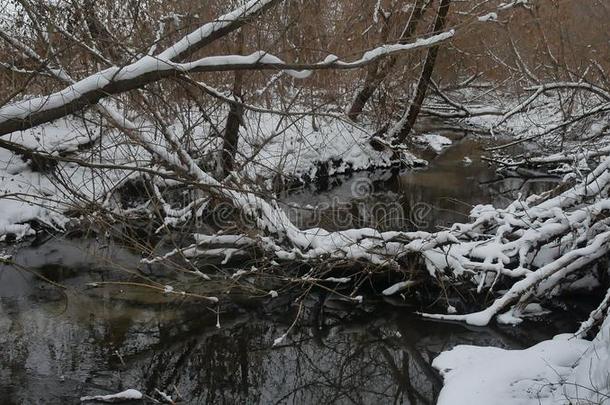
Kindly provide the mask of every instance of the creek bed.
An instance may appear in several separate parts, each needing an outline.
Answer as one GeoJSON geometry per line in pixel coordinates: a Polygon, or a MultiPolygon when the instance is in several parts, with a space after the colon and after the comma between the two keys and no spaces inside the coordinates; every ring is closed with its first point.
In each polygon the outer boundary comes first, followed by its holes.
{"type": "MultiPolygon", "coordinates": [[[[477,328],[455,323],[432,322],[418,318],[400,297],[389,299],[368,296],[360,306],[317,290],[304,301],[300,321],[285,339],[273,347],[273,341],[288,331],[297,313],[290,297],[244,299],[236,296],[216,312],[199,301],[128,288],[86,289],[93,275],[96,281],[113,280],[114,273],[134,271],[141,257],[138,252],[119,245],[87,238],[75,239],[52,238],[45,242],[17,249],[13,257],[18,266],[0,265],[0,397],[3,403],[54,404],[78,403],[81,396],[112,393],[133,387],[154,397],[156,388],[176,397],[178,392],[186,403],[219,404],[272,404],[369,403],[434,404],[442,382],[429,364],[437,354],[459,344],[488,345],[507,348],[524,348],[562,332],[574,330],[591,307],[581,296],[579,305],[540,319],[526,320],[520,327],[496,326],[477,328]],[[48,281],[64,286],[59,289],[48,281]]],[[[321,226],[332,230],[364,225],[384,228],[436,230],[453,222],[465,221],[473,203],[507,204],[518,193],[540,192],[551,186],[555,179],[498,178],[494,170],[478,159],[480,143],[465,138],[435,157],[427,170],[403,173],[362,173],[320,182],[284,196],[290,215],[302,226],[321,226]]]]}

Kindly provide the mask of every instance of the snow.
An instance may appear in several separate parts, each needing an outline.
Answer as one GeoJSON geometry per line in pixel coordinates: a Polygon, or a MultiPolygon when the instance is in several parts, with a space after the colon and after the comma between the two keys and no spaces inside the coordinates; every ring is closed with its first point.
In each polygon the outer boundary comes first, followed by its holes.
{"type": "Polygon", "coordinates": [[[439,153],[452,144],[452,141],[448,138],[441,135],[435,134],[423,134],[416,138],[417,142],[427,145],[429,147],[437,153],[439,153]]]}
{"type": "Polygon", "coordinates": [[[79,146],[97,139],[93,135],[99,133],[99,129],[94,127],[92,123],[89,128],[81,121],[70,118],[63,118],[47,124],[25,131],[14,132],[3,137],[3,139],[37,151],[51,152],[60,151],[68,152],[77,150],[79,146]]]}
{"type": "MultiPolygon", "coordinates": [[[[523,317],[544,315],[545,311],[539,304],[515,305],[525,293],[535,288],[542,293],[552,291],[556,281],[606,254],[610,245],[610,232],[598,232],[584,245],[562,238],[555,246],[543,246],[527,267],[527,248],[570,230],[578,238],[577,227],[590,219],[590,212],[599,214],[610,209],[607,199],[567,213],[562,210],[584,200],[610,183],[609,160],[579,186],[530,209],[518,211],[513,205],[502,211],[490,206],[476,206],[466,233],[487,221],[499,223],[495,237],[485,241],[467,242],[448,248],[439,245],[459,242],[451,233],[426,234],[382,233],[370,228],[331,232],[318,228],[299,230],[276,204],[260,197],[253,191],[240,192],[224,187],[186,152],[154,137],[150,123],[131,124],[114,110],[106,112],[133,130],[148,149],[115,141],[118,134],[103,137],[100,163],[130,163],[149,168],[156,157],[182,169],[203,186],[220,189],[217,193],[257,218],[259,227],[291,242],[291,248],[284,249],[265,239],[278,259],[319,258],[330,254],[349,259],[366,259],[372,263],[386,265],[407,252],[421,253],[431,276],[449,266],[455,276],[474,271],[479,293],[501,275],[521,278],[482,312],[461,315],[449,304],[446,314],[426,314],[430,318],[461,321],[482,327],[494,319],[500,323],[517,325],[523,317]],[[537,224],[517,235],[518,240],[503,241],[517,223],[537,224]],[[504,267],[518,256],[519,267],[512,270],[504,267]],[[403,243],[393,241],[399,236],[411,241],[403,243]],[[564,253],[566,247],[580,246],[564,253]]],[[[440,355],[433,363],[446,380],[438,404],[514,404],[558,403],[570,398],[606,399],[609,391],[610,345],[610,323],[607,319],[593,342],[563,336],[520,351],[487,347],[459,346],[440,355]]],[[[236,176],[246,184],[268,184],[277,173],[287,177],[308,178],[392,165],[393,153],[376,151],[369,145],[370,131],[337,117],[302,115],[297,117],[247,111],[241,131],[236,176]]],[[[109,170],[101,180],[94,170],[59,162],[60,171],[69,179],[71,188],[64,189],[46,173],[33,171],[19,156],[0,148],[0,238],[12,233],[19,239],[36,233],[29,223],[34,220],[56,229],[64,229],[69,220],[63,213],[74,205],[72,190],[78,190],[84,197],[112,208],[107,196],[126,179],[127,170],[109,170]]],[[[147,55],[125,68],[112,67],[79,81],[50,96],[34,97],[0,108],[0,122],[27,117],[31,111],[57,108],[113,81],[128,80],[152,71],[200,71],[266,64],[280,69],[288,63],[262,50],[246,55],[209,56],[185,63],[173,60],[223,27],[268,5],[272,0],[255,0],[196,30],[157,56],[147,55]]],[[[490,112],[465,121],[494,129],[510,130],[518,139],[527,139],[556,129],[562,118],[547,90],[591,85],[578,83],[557,83],[533,88],[523,100],[508,100],[504,113],[497,114],[498,109],[479,106],[476,111],[490,112]]],[[[8,134],[8,140],[35,150],[50,152],[76,152],[79,157],[87,156],[78,147],[93,140],[83,122],[68,117],[29,130],[8,134]]],[[[354,61],[341,61],[335,54],[310,65],[312,70],[282,70],[286,74],[302,79],[308,77],[313,69],[358,67],[382,56],[436,44],[454,36],[453,30],[407,44],[386,45],[370,50],[354,61]]],[[[195,235],[195,244],[179,250],[185,258],[200,256],[224,256],[223,264],[261,240],[240,235],[195,235]]],[[[202,125],[193,130],[193,142],[207,141],[201,152],[207,157],[218,152],[219,139],[208,139],[212,129],[202,125]]],[[[442,135],[429,133],[416,138],[439,154],[453,142],[442,135]]],[[[113,395],[82,397],[81,401],[95,400],[108,402],[143,398],[139,391],[129,390],[113,395]]],[[[176,209],[164,202],[165,226],[175,226],[185,219],[189,209],[176,209]]],[[[384,290],[382,295],[391,296],[415,284],[405,280],[384,290]]],[[[302,278],[306,280],[341,283],[352,282],[349,277],[302,278]]],[[[601,319],[607,308],[601,306],[584,325],[590,326],[601,319]]],[[[584,153],[575,157],[574,170],[588,169],[584,153]]],[[[496,12],[477,18],[481,22],[498,20],[496,12]]],[[[415,164],[419,160],[404,150],[402,160],[415,164]]],[[[170,128],[175,144],[180,144],[179,128],[170,128]]],[[[588,88],[602,98],[610,99],[606,90],[588,88]]],[[[226,111],[221,108],[212,121],[226,119],[226,111]]],[[[275,347],[286,339],[286,333],[273,341],[275,347]]],[[[256,270],[234,272],[233,279],[256,270]]],[[[162,286],[166,295],[174,292],[173,286],[162,286]]],[[[518,0],[499,9],[527,3],[518,0]]],[[[374,16],[376,22],[381,4],[378,0],[374,16]]],[[[361,303],[364,297],[358,295],[351,300],[361,303]]],[[[274,299],[279,294],[272,290],[267,294],[274,299]]],[[[514,203],[528,205],[530,199],[514,203]]],[[[462,163],[473,163],[467,156],[462,163]]],[[[607,108],[607,103],[592,108],[607,108]]]]}
{"type": "Polygon", "coordinates": [[[498,17],[497,13],[493,12],[492,12],[485,15],[478,17],[478,21],[483,22],[493,21],[497,21],[498,17]]]}
{"type": "Polygon", "coordinates": [[[498,10],[503,10],[501,11],[507,10],[511,8],[516,7],[520,5],[522,5],[525,7],[529,6],[528,5],[528,1],[530,0],[517,0],[512,2],[506,3],[501,3],[498,8],[498,10]]]}
{"type": "MultiPolygon", "coordinates": [[[[209,56],[192,62],[180,63],[172,60],[198,43],[215,30],[237,18],[262,7],[271,0],[259,1],[254,0],[244,6],[244,9],[239,8],[225,20],[221,18],[196,30],[157,56],[146,55],[126,67],[113,66],[71,84],[60,91],[44,96],[34,97],[0,107],[0,124],[11,120],[27,118],[33,112],[42,112],[57,109],[78,99],[85,94],[102,90],[111,83],[132,80],[152,72],[163,72],[168,71],[187,72],[199,70],[221,71],[240,66],[254,66],[258,64],[267,64],[279,69],[286,65],[285,72],[293,77],[303,79],[311,75],[310,70],[294,71],[279,58],[264,51],[257,51],[247,56],[239,55],[209,56]]],[[[451,30],[425,38],[418,38],[414,43],[384,45],[366,52],[358,59],[348,62],[327,57],[323,62],[312,63],[310,67],[320,69],[332,66],[343,69],[353,69],[362,67],[379,58],[393,54],[434,45],[452,38],[456,32],[451,30]]]]}
{"type": "Polygon", "coordinates": [[[360,66],[372,60],[394,53],[402,52],[419,48],[432,46],[449,39],[456,35],[454,30],[450,30],[445,32],[433,35],[427,38],[419,38],[414,42],[407,44],[399,44],[385,45],[366,52],[360,59],[350,62],[336,62],[335,65],[346,67],[351,67],[360,66]]]}
{"type": "Polygon", "coordinates": [[[143,398],[143,394],[139,391],[134,389],[129,389],[116,394],[107,395],[85,396],[80,398],[81,402],[91,401],[106,402],[110,403],[115,402],[127,401],[132,400],[139,400],[143,398]]]}
{"type": "MultiPolygon", "coordinates": [[[[313,178],[321,174],[331,175],[377,167],[389,167],[393,162],[392,153],[375,151],[369,144],[370,133],[366,129],[330,116],[316,117],[315,127],[310,115],[283,117],[268,113],[246,113],[241,131],[240,152],[237,163],[242,164],[243,157],[254,156],[241,170],[240,175],[257,182],[261,180],[271,187],[271,179],[279,173],[294,178],[313,178]],[[320,172],[322,165],[327,168],[320,172]]],[[[0,150],[0,185],[4,198],[0,198],[0,236],[13,233],[18,239],[35,234],[28,222],[37,221],[61,230],[70,221],[62,214],[75,203],[73,193],[61,186],[44,172],[34,172],[22,158],[6,150],[0,150]],[[38,202],[47,200],[42,207],[38,202]]],[[[91,142],[89,134],[99,135],[99,129],[95,130],[95,118],[92,114],[87,119],[65,118],[24,131],[15,132],[6,136],[9,141],[37,150],[51,153],[58,150],[74,153],[74,157],[89,161],[93,158],[88,150],[79,151],[79,146],[91,142]]],[[[71,187],[80,191],[84,197],[102,203],[107,199],[110,190],[137,174],[128,170],[105,170],[100,177],[100,171],[60,162],[58,168],[71,187]]],[[[124,164],[150,169],[151,155],[143,148],[124,138],[119,132],[107,131],[101,139],[100,155],[94,147],[93,163],[124,164]]],[[[211,125],[221,126],[227,110],[220,109],[212,116],[213,124],[199,126],[191,135],[195,143],[206,145],[205,153],[213,154],[221,148],[220,139],[208,136],[213,132],[211,125]]],[[[152,124],[145,121],[133,123],[117,116],[146,140],[150,147],[175,164],[180,164],[180,159],[174,155],[165,153],[167,146],[164,140],[154,135],[152,124]]],[[[189,217],[191,209],[174,209],[168,204],[164,204],[166,226],[178,225],[189,217]]],[[[200,242],[244,246],[256,243],[251,238],[217,236],[212,239],[200,234],[200,242]]],[[[401,159],[408,164],[419,165],[426,163],[403,150],[401,159]]],[[[203,207],[206,199],[197,199],[203,207]]]]}
{"type": "MultiPolygon", "coordinates": [[[[128,80],[152,71],[161,71],[174,68],[181,69],[193,68],[199,66],[194,63],[181,65],[171,61],[198,44],[220,29],[224,28],[237,20],[256,13],[268,5],[273,0],[253,0],[212,22],[205,24],[180,40],[167,49],[156,56],[147,55],[127,66],[123,67],[114,66],[72,83],[67,87],[56,93],[40,97],[35,97],[0,107],[0,123],[17,118],[25,118],[33,111],[39,112],[58,108],[77,99],[84,94],[103,88],[114,81],[128,80]]],[[[233,60],[229,57],[217,57],[217,59],[210,60],[206,58],[202,59],[201,64],[208,64],[212,62],[221,63],[229,63],[233,60]]],[[[240,62],[249,57],[241,57],[240,62]]]]}
{"type": "Polygon", "coordinates": [[[561,335],[523,350],[507,350],[499,348],[462,345],[442,353],[433,361],[433,365],[444,377],[444,386],[439,396],[438,405],[498,404],[543,405],[578,403],[604,403],[610,396],[610,320],[606,319],[593,342],[576,338],[572,335],[561,335]]]}
{"type": "Polygon", "coordinates": [[[378,23],[379,21],[379,16],[382,11],[382,9],[381,0],[377,0],[376,4],[375,5],[373,15],[373,19],[374,23],[378,23]]]}
{"type": "Polygon", "coordinates": [[[322,64],[331,64],[337,62],[339,59],[339,57],[333,54],[329,54],[323,61],[322,64]]]}
{"type": "Polygon", "coordinates": [[[24,118],[30,115],[32,111],[44,111],[58,108],[73,101],[78,98],[83,94],[102,88],[111,82],[116,74],[121,70],[117,67],[112,67],[91,76],[65,88],[58,92],[42,97],[35,97],[18,102],[6,105],[0,108],[0,122],[4,122],[11,119],[24,118]]]}
{"type": "MultiPolygon", "coordinates": [[[[65,187],[43,171],[35,171],[19,156],[5,149],[0,149],[0,239],[4,239],[8,233],[14,235],[17,240],[35,233],[29,222],[35,221],[57,230],[63,230],[70,220],[63,213],[78,203],[74,190],[78,190],[82,197],[103,203],[109,191],[129,178],[129,170],[107,170],[101,175],[100,171],[75,165],[71,163],[58,163],[57,171],[61,173],[69,188],[65,187]]],[[[25,131],[12,133],[7,138],[13,142],[24,145],[35,150],[50,152],[55,150],[76,151],[78,146],[89,141],[89,137],[78,135],[88,133],[85,122],[74,118],[61,120],[25,131]]],[[[103,137],[101,151],[97,163],[126,164],[133,165],[133,156],[145,157],[137,146],[129,148],[122,142],[117,141],[116,134],[103,137]]],[[[89,160],[85,153],[84,160],[89,160]]]]}
{"type": "Polygon", "coordinates": [[[275,347],[279,345],[286,339],[287,335],[288,334],[284,334],[274,340],[272,346],[275,347]]]}
{"type": "MultiPolygon", "coordinates": [[[[321,169],[315,164],[336,161],[338,165],[331,165],[325,174],[330,175],[340,174],[350,170],[363,170],[373,167],[390,167],[393,157],[389,151],[376,151],[369,145],[370,132],[347,122],[332,117],[317,117],[315,127],[310,117],[287,118],[269,114],[260,114],[247,119],[240,135],[244,141],[240,143],[244,156],[250,156],[257,153],[256,158],[244,169],[248,176],[270,178],[278,171],[296,177],[316,177],[321,169]],[[271,134],[278,134],[269,141],[261,151],[256,149],[271,134]]],[[[424,163],[413,155],[403,151],[403,160],[414,165],[424,163]]]]}
{"type": "Polygon", "coordinates": [[[244,270],[238,270],[230,277],[234,279],[235,279],[240,277],[244,275],[249,273],[248,271],[244,270]]]}
{"type": "Polygon", "coordinates": [[[35,232],[27,222],[34,219],[53,228],[62,227],[67,223],[67,219],[54,212],[52,208],[54,204],[52,202],[48,204],[51,208],[41,206],[42,198],[35,198],[39,195],[48,195],[53,188],[51,182],[44,176],[29,169],[20,158],[5,150],[0,148],[0,241],[8,234],[13,234],[18,239],[34,234],[35,232]]]}
{"type": "MultiPolygon", "coordinates": [[[[501,210],[488,206],[479,206],[472,210],[473,222],[469,225],[455,225],[453,229],[458,232],[468,232],[487,222],[497,224],[496,237],[479,245],[462,244],[451,258],[451,267],[478,268],[482,271],[516,273],[520,279],[484,310],[466,315],[448,314],[424,315],[437,319],[460,321],[479,326],[487,325],[494,317],[500,323],[516,324],[521,322],[523,317],[536,317],[548,312],[539,304],[530,300],[536,296],[553,295],[558,283],[607,253],[610,245],[610,232],[601,232],[607,228],[602,227],[590,234],[583,225],[610,206],[607,198],[588,198],[608,186],[610,179],[608,172],[610,159],[606,158],[582,182],[558,195],[534,204],[539,198],[533,195],[524,201],[519,200],[501,210]],[[528,271],[524,268],[527,258],[529,247],[541,242],[547,243],[555,238],[561,240],[537,252],[539,269],[528,271]],[[508,272],[502,267],[506,253],[519,258],[521,267],[508,272]],[[478,251],[476,256],[485,261],[473,263],[464,259],[464,252],[478,251]],[[512,227],[521,227],[522,231],[512,234],[518,237],[514,240],[505,237],[515,231],[512,227]],[[502,238],[509,241],[497,243],[502,238]],[[567,231],[575,233],[564,236],[567,231]],[[536,294],[530,294],[535,287],[536,294]]],[[[524,350],[508,350],[486,347],[460,346],[441,354],[432,364],[444,375],[445,383],[438,404],[500,403],[532,405],[536,404],[601,403],[607,400],[610,389],[610,320],[605,320],[593,342],[579,339],[605,318],[610,300],[610,292],[575,334],[559,336],[524,350]]],[[[438,252],[430,251],[425,254],[431,260],[440,260],[438,252]]],[[[591,281],[587,279],[581,285],[590,285],[591,281]]]]}
{"type": "Polygon", "coordinates": [[[590,342],[578,339],[571,340],[554,340],[546,341],[524,350],[508,350],[492,347],[458,346],[449,351],[444,352],[433,361],[432,365],[440,372],[444,379],[444,385],[438,400],[438,405],[470,405],[475,404],[518,405],[558,404],[563,402],[562,391],[557,389],[561,382],[573,372],[572,367],[591,346],[590,342]]]}
{"type": "MultiPolygon", "coordinates": [[[[467,108],[472,112],[477,112],[474,116],[464,118],[464,122],[487,131],[491,130],[494,135],[509,142],[520,141],[527,147],[528,154],[536,152],[545,156],[541,158],[535,157],[529,159],[533,162],[551,162],[556,161],[569,163],[570,167],[582,165],[581,161],[590,159],[591,155],[603,151],[608,143],[596,143],[589,145],[566,138],[561,152],[553,130],[561,129],[565,119],[559,106],[561,98],[567,95],[569,90],[584,89],[589,95],[574,106],[573,115],[590,115],[608,108],[610,99],[608,92],[586,83],[572,82],[558,82],[529,88],[527,94],[519,95],[500,93],[493,96],[478,96],[471,90],[459,90],[452,94],[453,99],[468,100],[481,104],[467,108]]],[[[598,121],[605,118],[599,114],[586,130],[587,138],[594,137],[599,129],[598,121]]]]}
{"type": "MultiPolygon", "coordinates": [[[[155,64],[152,68],[152,70],[163,70],[169,68],[175,68],[179,70],[187,72],[201,68],[211,68],[221,66],[232,66],[264,64],[275,65],[279,67],[287,63],[279,58],[264,51],[257,51],[249,55],[244,56],[240,55],[212,56],[200,59],[194,62],[178,64],[167,62],[158,62],[153,58],[155,64]]],[[[304,79],[310,77],[312,72],[308,70],[299,71],[287,69],[285,73],[297,79],[304,79]]],[[[144,72],[136,71],[132,72],[132,76],[138,76],[144,72]]],[[[324,60],[328,63],[328,59],[324,60]]],[[[147,67],[147,71],[151,69],[147,67]]]]}
{"type": "MultiPolygon", "coordinates": [[[[562,256],[553,261],[549,262],[536,271],[526,273],[524,277],[511,286],[507,292],[498,298],[489,306],[481,311],[464,315],[426,314],[421,314],[432,319],[463,321],[471,325],[480,326],[488,325],[491,320],[501,311],[513,303],[523,294],[534,286],[540,283],[539,293],[543,293],[548,287],[545,286],[546,279],[556,277],[562,278],[570,272],[580,268],[585,264],[594,261],[607,253],[610,240],[610,231],[601,233],[593,238],[588,245],[568,251],[562,256]]],[[[551,281],[550,285],[554,285],[551,281]]]]}
{"type": "Polygon", "coordinates": [[[155,390],[157,393],[166,403],[173,404],[175,403],[170,395],[169,395],[163,391],[158,390],[160,389],[155,389],[155,390]]]}
{"type": "Polygon", "coordinates": [[[416,284],[414,281],[409,280],[409,281],[400,282],[393,285],[389,287],[382,292],[383,295],[388,296],[393,295],[416,284]]]}
{"type": "Polygon", "coordinates": [[[586,399],[592,403],[603,403],[610,398],[610,318],[606,318],[597,335],[583,357],[579,361],[567,383],[563,386],[566,397],[573,399],[577,398],[586,403],[586,399]]]}
{"type": "Polygon", "coordinates": [[[350,283],[351,282],[351,278],[349,277],[338,278],[334,277],[327,277],[329,278],[325,278],[324,281],[337,283],[342,284],[350,283]]]}
{"type": "Polygon", "coordinates": [[[211,36],[215,32],[246,16],[252,15],[266,7],[273,0],[250,0],[245,4],[222,16],[212,22],[205,24],[199,28],[184,37],[179,41],[158,55],[157,58],[163,60],[173,60],[181,54],[188,50],[192,46],[211,36]]]}

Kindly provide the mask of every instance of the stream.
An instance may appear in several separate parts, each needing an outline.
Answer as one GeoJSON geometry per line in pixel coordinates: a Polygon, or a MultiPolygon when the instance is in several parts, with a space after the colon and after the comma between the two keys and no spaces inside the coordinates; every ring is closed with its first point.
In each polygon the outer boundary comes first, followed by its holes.
{"type": "MultiPolygon", "coordinates": [[[[529,319],[517,327],[493,325],[482,329],[457,323],[432,322],[416,317],[401,299],[366,298],[360,306],[320,292],[313,292],[304,302],[300,321],[282,342],[273,347],[274,340],[287,332],[297,315],[289,297],[236,299],[216,312],[196,300],[167,297],[162,294],[134,289],[85,289],[90,280],[112,280],[114,271],[130,272],[142,257],[138,252],[114,243],[87,238],[71,239],[56,237],[16,249],[13,257],[17,266],[0,265],[0,401],[4,404],[77,404],[81,396],[115,393],[132,387],[160,401],[156,389],[190,404],[434,404],[443,382],[430,364],[439,353],[459,344],[489,345],[506,348],[524,348],[562,332],[571,331],[590,309],[585,303],[541,319],[529,319]]],[[[505,205],[517,195],[547,190],[557,179],[499,178],[494,168],[479,159],[481,143],[465,137],[437,156],[430,155],[428,169],[401,173],[358,173],[353,176],[322,181],[284,196],[288,213],[300,225],[339,229],[357,226],[376,226],[383,229],[437,230],[452,223],[468,221],[468,213],[475,202],[505,205]]]]}

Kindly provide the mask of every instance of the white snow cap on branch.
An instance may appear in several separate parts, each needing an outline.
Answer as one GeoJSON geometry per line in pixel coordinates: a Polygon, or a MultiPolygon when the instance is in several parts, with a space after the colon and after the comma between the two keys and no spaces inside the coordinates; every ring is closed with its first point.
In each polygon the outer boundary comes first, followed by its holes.
{"type": "MultiPolygon", "coordinates": [[[[181,63],[154,56],[147,55],[135,62],[125,67],[111,67],[81,80],[55,93],[10,104],[0,108],[0,126],[4,123],[15,120],[25,120],[33,114],[39,114],[46,111],[59,109],[79,100],[89,94],[100,92],[105,94],[107,89],[112,86],[142,78],[151,73],[175,72],[180,73],[207,71],[279,69],[297,78],[306,78],[311,74],[311,70],[331,69],[356,69],[367,65],[377,59],[387,56],[419,48],[432,46],[452,38],[455,34],[455,30],[450,30],[424,39],[420,38],[413,43],[384,45],[364,53],[362,57],[350,62],[342,61],[333,56],[326,57],[323,61],[305,64],[297,64],[287,63],[275,56],[264,51],[258,51],[246,56],[238,55],[214,56],[205,57],[191,62],[181,63]]],[[[154,81],[159,79],[148,79],[154,81]]]]}
{"type": "Polygon", "coordinates": [[[478,21],[483,22],[493,21],[497,21],[498,17],[497,13],[493,12],[492,12],[485,15],[478,17],[478,21]]]}
{"type": "Polygon", "coordinates": [[[139,391],[134,389],[130,389],[114,394],[108,395],[86,396],[81,397],[80,400],[81,402],[94,401],[112,403],[125,401],[136,400],[140,400],[143,398],[143,394],[139,391]]]}

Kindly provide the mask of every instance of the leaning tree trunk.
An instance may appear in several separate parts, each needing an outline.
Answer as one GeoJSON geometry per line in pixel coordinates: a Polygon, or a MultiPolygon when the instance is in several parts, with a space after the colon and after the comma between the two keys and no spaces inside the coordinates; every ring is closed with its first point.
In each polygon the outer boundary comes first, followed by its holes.
{"type": "MultiPolygon", "coordinates": [[[[401,120],[397,128],[393,131],[396,135],[396,144],[403,143],[410,133],[414,125],[421,110],[425,97],[426,93],[431,81],[431,77],[434,69],[439,49],[439,45],[429,48],[417,87],[415,96],[410,104],[405,116],[401,120]]],[[[438,33],[444,29],[446,24],[446,19],[450,6],[451,0],[441,0],[434,26],[434,33],[438,33]]]]}
{"type": "MultiPolygon", "coordinates": [[[[227,175],[233,170],[235,158],[239,141],[239,131],[241,124],[243,112],[243,106],[238,102],[230,103],[230,108],[228,116],[224,135],[223,144],[222,168],[224,177],[227,175]]],[[[236,72],[235,75],[234,96],[237,100],[240,96],[241,90],[241,85],[243,73],[241,72],[236,72]]]]}
{"type": "MultiPolygon", "coordinates": [[[[367,70],[367,73],[363,87],[358,93],[354,99],[348,113],[348,118],[355,122],[358,121],[359,116],[362,112],[369,99],[370,99],[381,82],[381,61],[378,61],[369,66],[367,70]]],[[[390,29],[390,17],[386,17],[384,13],[381,13],[383,22],[381,33],[381,40],[383,43],[387,42],[390,29]]]]}
{"type": "MultiPolygon", "coordinates": [[[[226,124],[223,142],[222,157],[222,168],[223,176],[227,176],[233,169],[239,141],[239,131],[243,117],[243,107],[239,101],[242,95],[243,72],[237,70],[234,74],[233,98],[236,100],[230,104],[230,108],[226,124]]],[[[244,42],[244,35],[242,29],[238,35],[239,52],[243,54],[244,42]]]]}
{"type": "MultiPolygon", "coordinates": [[[[395,65],[397,61],[397,57],[391,57],[386,60],[375,62],[367,69],[367,75],[363,87],[356,96],[348,112],[348,116],[352,121],[356,122],[369,100],[395,65]]],[[[424,14],[426,9],[431,2],[427,2],[424,0],[417,0],[406,26],[400,37],[400,43],[405,43],[412,37],[416,30],[419,22],[424,14]]],[[[384,25],[382,29],[382,41],[386,43],[389,35],[389,19],[384,17],[384,25]]]]}

